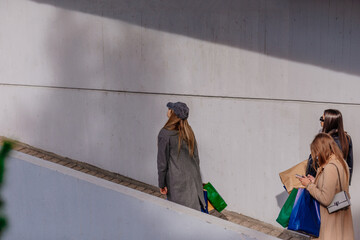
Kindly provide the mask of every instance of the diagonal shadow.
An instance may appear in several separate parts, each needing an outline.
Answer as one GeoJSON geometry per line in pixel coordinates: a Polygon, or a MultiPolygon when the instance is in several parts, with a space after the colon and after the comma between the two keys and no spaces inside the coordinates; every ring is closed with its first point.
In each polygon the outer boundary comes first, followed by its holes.
{"type": "Polygon", "coordinates": [[[318,1],[306,0],[302,1],[280,0],[217,0],[195,1],[185,0],[181,1],[175,0],[96,0],[64,0],[60,1],[52,0],[31,0],[39,3],[52,5],[57,7],[120,20],[147,28],[178,34],[202,40],[248,50],[271,56],[312,65],[360,76],[360,13],[360,1],[352,0],[338,0],[318,1]]]}

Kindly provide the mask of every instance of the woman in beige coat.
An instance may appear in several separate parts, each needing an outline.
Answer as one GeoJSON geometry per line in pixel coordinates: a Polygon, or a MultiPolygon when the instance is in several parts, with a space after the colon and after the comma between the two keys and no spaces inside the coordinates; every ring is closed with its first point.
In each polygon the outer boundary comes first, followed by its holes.
{"type": "Polygon", "coordinates": [[[321,224],[319,238],[317,239],[332,240],[354,240],[354,234],[351,208],[349,207],[330,214],[328,212],[327,207],[332,201],[336,193],[341,192],[340,181],[343,190],[349,193],[349,170],[347,165],[343,158],[342,153],[333,139],[329,134],[321,133],[316,136],[311,145],[311,154],[313,159],[317,159],[319,166],[315,180],[311,175],[299,179],[313,197],[320,202],[320,206],[321,224]],[[339,180],[337,168],[339,171],[340,178],[339,180]]]}

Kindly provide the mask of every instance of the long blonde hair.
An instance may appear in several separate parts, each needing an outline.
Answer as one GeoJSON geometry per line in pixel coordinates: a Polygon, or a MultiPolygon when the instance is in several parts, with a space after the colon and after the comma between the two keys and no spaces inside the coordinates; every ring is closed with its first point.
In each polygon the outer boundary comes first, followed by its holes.
{"type": "Polygon", "coordinates": [[[313,167],[315,167],[315,162],[317,159],[319,166],[322,166],[327,163],[331,155],[334,154],[336,157],[340,162],[345,170],[346,174],[347,180],[349,179],[347,168],[347,164],[344,159],[343,157],[343,153],[342,152],[336,143],[330,135],[325,133],[320,133],[315,136],[315,137],[312,143],[311,144],[311,152],[312,158],[316,160],[314,161],[313,162],[313,167]]]}
{"type": "Polygon", "coordinates": [[[164,127],[165,129],[178,131],[179,138],[178,151],[180,151],[180,149],[182,141],[186,142],[188,146],[190,156],[193,157],[194,153],[195,143],[195,137],[192,129],[187,120],[188,119],[183,120],[176,116],[176,115],[171,109],[171,114],[169,118],[164,127]]]}

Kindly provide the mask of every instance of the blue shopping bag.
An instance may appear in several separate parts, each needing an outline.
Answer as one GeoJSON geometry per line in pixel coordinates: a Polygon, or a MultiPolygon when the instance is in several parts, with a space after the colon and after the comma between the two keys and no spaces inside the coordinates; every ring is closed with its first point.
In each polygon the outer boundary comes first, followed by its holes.
{"type": "Polygon", "coordinates": [[[201,212],[203,212],[209,214],[208,207],[208,195],[206,190],[203,191],[204,194],[205,206],[201,206],[201,212]]]}
{"type": "Polygon", "coordinates": [[[296,231],[303,232],[312,236],[318,237],[319,235],[321,221],[320,214],[320,209],[319,202],[313,198],[307,190],[302,188],[298,190],[298,192],[294,204],[290,218],[289,222],[288,229],[296,231]]]}

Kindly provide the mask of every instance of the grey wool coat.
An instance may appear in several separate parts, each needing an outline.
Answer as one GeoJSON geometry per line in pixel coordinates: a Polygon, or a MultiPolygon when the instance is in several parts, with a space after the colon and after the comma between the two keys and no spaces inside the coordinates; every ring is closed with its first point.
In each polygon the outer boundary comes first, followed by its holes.
{"type": "Polygon", "coordinates": [[[201,210],[201,205],[205,207],[205,201],[204,199],[202,181],[200,171],[198,152],[196,142],[195,145],[193,158],[190,156],[188,146],[183,140],[179,152],[178,147],[179,140],[177,131],[171,131],[163,128],[159,133],[158,138],[158,153],[157,157],[158,179],[159,187],[162,188],[166,186],[168,189],[167,198],[171,201],[197,210],[201,210]]]}

